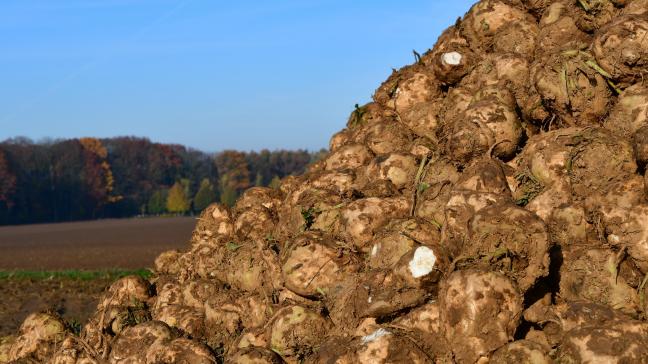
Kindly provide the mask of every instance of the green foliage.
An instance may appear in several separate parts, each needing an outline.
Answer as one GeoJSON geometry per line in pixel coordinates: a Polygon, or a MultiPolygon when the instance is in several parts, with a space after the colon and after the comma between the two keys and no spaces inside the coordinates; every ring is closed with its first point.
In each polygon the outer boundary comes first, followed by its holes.
{"type": "Polygon", "coordinates": [[[66,322],[67,325],[70,330],[74,335],[79,336],[81,332],[82,326],[82,325],[78,320],[74,319],[71,320],[66,322]]]}
{"type": "Polygon", "coordinates": [[[158,190],[154,192],[151,196],[147,205],[147,210],[149,214],[157,215],[164,214],[167,210],[167,205],[168,189],[161,189],[163,190],[158,190]]]}
{"type": "Polygon", "coordinates": [[[228,176],[222,176],[220,182],[220,201],[224,206],[232,207],[236,201],[238,197],[238,193],[234,187],[229,181],[228,176]]]}
{"type": "Polygon", "coordinates": [[[146,279],[151,278],[152,272],[146,269],[140,269],[138,270],[105,270],[97,271],[75,270],[51,271],[28,271],[24,270],[14,271],[0,271],[0,280],[9,279],[49,280],[61,278],[82,280],[108,279],[112,280],[131,275],[136,275],[146,279]]]}
{"type": "Polygon", "coordinates": [[[349,125],[352,127],[354,127],[362,123],[364,114],[366,113],[366,108],[365,106],[361,107],[356,103],[354,107],[355,107],[354,111],[352,112],[349,125]]]}
{"type": "Polygon", "coordinates": [[[259,173],[257,173],[255,179],[255,183],[253,184],[257,187],[262,187],[263,185],[263,176],[259,173]]]}
{"type": "Polygon", "coordinates": [[[275,175],[270,182],[269,187],[274,189],[278,189],[280,188],[281,180],[278,176],[275,175]]]}
{"type": "Polygon", "coordinates": [[[517,187],[521,192],[520,197],[514,202],[518,205],[524,207],[532,200],[544,191],[544,186],[528,169],[521,172],[516,175],[515,179],[518,185],[517,187]]]}
{"type": "Polygon", "coordinates": [[[172,213],[180,214],[184,214],[190,210],[190,202],[185,192],[185,189],[181,183],[176,182],[169,191],[166,203],[167,210],[172,213]]]}
{"type": "Polygon", "coordinates": [[[198,191],[194,197],[194,211],[201,211],[203,210],[212,203],[216,201],[217,197],[214,187],[210,181],[206,178],[201,181],[200,187],[198,191]]]}
{"type": "Polygon", "coordinates": [[[179,182],[181,184],[185,194],[191,203],[190,195],[191,196],[193,195],[191,187],[191,181],[187,178],[181,178],[179,182]]]}
{"type": "Polygon", "coordinates": [[[312,207],[306,210],[302,209],[301,213],[302,217],[304,220],[303,230],[305,231],[310,229],[311,228],[315,221],[316,215],[322,212],[315,208],[312,207]]]}
{"type": "Polygon", "coordinates": [[[242,246],[233,242],[229,242],[226,244],[226,248],[231,251],[233,252],[237,250],[242,246]]]}

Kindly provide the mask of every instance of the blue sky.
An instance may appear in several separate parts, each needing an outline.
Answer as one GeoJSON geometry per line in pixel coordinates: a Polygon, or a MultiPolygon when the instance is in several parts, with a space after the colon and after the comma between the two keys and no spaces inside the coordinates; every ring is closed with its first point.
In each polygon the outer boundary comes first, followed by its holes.
{"type": "Polygon", "coordinates": [[[412,49],[422,52],[432,47],[440,33],[468,10],[472,1],[413,0],[406,3],[394,1],[318,1],[122,0],[3,0],[0,4],[0,140],[16,136],[25,136],[33,139],[90,136],[106,137],[125,135],[145,136],[155,141],[179,143],[207,151],[227,149],[251,150],[289,148],[317,149],[327,146],[331,135],[342,128],[354,104],[369,102],[374,89],[396,68],[413,62],[412,49]]]}

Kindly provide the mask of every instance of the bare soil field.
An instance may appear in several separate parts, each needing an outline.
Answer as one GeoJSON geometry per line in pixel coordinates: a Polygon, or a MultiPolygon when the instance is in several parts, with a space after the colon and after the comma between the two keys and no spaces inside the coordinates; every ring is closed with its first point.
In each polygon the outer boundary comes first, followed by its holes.
{"type": "Polygon", "coordinates": [[[172,218],[145,218],[100,220],[96,221],[0,227],[0,271],[23,270],[57,270],[80,269],[91,270],[114,269],[137,269],[152,266],[156,256],[163,251],[176,248],[184,248],[189,240],[196,219],[191,217],[176,217],[172,218]]]}
{"type": "Polygon", "coordinates": [[[0,307],[0,337],[15,333],[24,319],[32,312],[55,312],[60,315],[69,323],[74,326],[84,324],[95,309],[100,295],[104,290],[116,277],[109,275],[88,280],[64,277],[55,277],[43,279],[27,278],[0,278],[0,299],[2,303],[0,307]]]}
{"type": "Polygon", "coordinates": [[[72,325],[82,325],[95,309],[99,296],[110,283],[125,271],[151,267],[156,256],[162,251],[176,248],[181,249],[186,246],[195,223],[195,218],[187,217],[171,218],[151,218],[108,220],[66,223],[0,227],[0,303],[0,337],[17,331],[20,324],[29,313],[39,311],[51,311],[59,314],[72,325]],[[42,271],[66,271],[66,273],[49,275],[42,271]],[[85,272],[110,271],[104,274],[86,274],[85,272]],[[9,272],[17,272],[14,276],[9,272]]]}

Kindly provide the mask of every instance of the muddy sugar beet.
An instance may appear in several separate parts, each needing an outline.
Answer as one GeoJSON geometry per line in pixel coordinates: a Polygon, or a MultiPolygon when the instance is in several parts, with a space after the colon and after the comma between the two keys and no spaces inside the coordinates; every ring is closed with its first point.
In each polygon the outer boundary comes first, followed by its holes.
{"type": "Polygon", "coordinates": [[[127,277],[115,282],[104,294],[93,316],[78,333],[53,313],[33,313],[14,335],[0,338],[0,362],[95,363],[553,363],[648,363],[648,203],[645,171],[648,160],[648,2],[644,0],[483,0],[476,4],[409,65],[393,71],[375,91],[373,102],[352,108],[345,128],[331,137],[329,155],[311,165],[305,175],[287,177],[275,188],[254,187],[243,194],[232,208],[214,204],[203,211],[186,250],[165,252],[158,257],[151,280],[127,277]]]}

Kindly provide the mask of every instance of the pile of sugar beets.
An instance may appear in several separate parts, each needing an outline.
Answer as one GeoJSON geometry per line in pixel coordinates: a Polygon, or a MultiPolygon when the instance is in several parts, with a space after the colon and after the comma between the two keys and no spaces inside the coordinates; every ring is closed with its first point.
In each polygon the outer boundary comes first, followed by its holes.
{"type": "Polygon", "coordinates": [[[315,164],[302,176],[285,178],[278,189],[251,188],[229,209],[216,203],[201,213],[187,252],[171,251],[158,256],[151,281],[131,276],[117,281],[105,292],[95,314],[77,335],[54,313],[29,315],[16,336],[1,340],[0,362],[110,363],[648,363],[648,202],[644,174],[648,157],[648,0],[483,0],[443,33],[433,48],[393,74],[375,92],[374,101],[353,111],[345,129],[332,136],[329,156],[315,164]]]}

